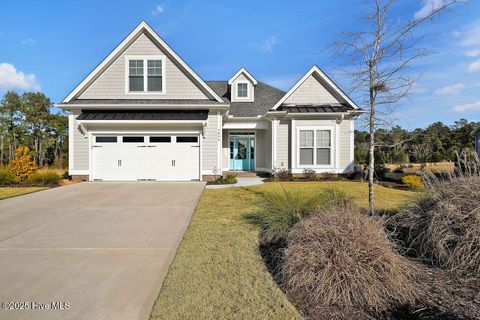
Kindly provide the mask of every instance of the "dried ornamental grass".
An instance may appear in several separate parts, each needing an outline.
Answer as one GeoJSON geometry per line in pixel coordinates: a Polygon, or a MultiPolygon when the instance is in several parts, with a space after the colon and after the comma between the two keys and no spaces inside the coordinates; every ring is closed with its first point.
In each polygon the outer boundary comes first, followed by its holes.
{"type": "Polygon", "coordinates": [[[413,303],[418,295],[418,290],[412,279],[414,270],[407,260],[397,254],[387,236],[379,219],[361,214],[353,209],[335,209],[328,215],[316,215],[304,220],[292,229],[288,237],[288,245],[285,253],[282,274],[284,287],[291,300],[312,318],[330,318],[331,310],[335,310],[335,319],[367,319],[372,315],[390,309],[393,305],[413,303]]]}

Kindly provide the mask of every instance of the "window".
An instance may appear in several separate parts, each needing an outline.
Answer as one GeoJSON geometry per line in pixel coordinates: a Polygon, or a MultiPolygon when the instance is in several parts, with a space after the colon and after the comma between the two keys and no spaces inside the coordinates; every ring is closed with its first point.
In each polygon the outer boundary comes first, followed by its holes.
{"type": "Polygon", "coordinates": [[[129,90],[132,91],[136,92],[140,92],[144,91],[144,75],[143,60],[129,60],[129,90]]]}
{"type": "Polygon", "coordinates": [[[95,139],[96,142],[99,143],[116,143],[117,141],[117,137],[115,136],[97,136],[95,139]]]}
{"type": "Polygon", "coordinates": [[[128,77],[128,84],[127,92],[151,92],[164,93],[164,74],[165,70],[164,61],[162,56],[148,56],[144,58],[140,57],[131,57],[130,60],[127,55],[128,77]]]}
{"type": "Polygon", "coordinates": [[[240,98],[247,98],[248,96],[248,84],[246,83],[238,83],[237,86],[237,96],[240,98]]]}
{"type": "Polygon", "coordinates": [[[147,67],[148,87],[148,91],[162,91],[162,60],[148,60],[147,63],[147,67]]]}
{"type": "Polygon", "coordinates": [[[171,137],[169,136],[153,136],[151,137],[150,138],[150,143],[170,143],[171,141],[171,137]]]}
{"type": "Polygon", "coordinates": [[[124,136],[123,139],[123,143],[143,143],[144,141],[144,137],[142,136],[124,136]]]}
{"type": "Polygon", "coordinates": [[[331,130],[299,130],[299,165],[331,165],[331,130]]]}
{"type": "Polygon", "coordinates": [[[300,133],[300,165],[313,165],[314,161],[314,131],[312,130],[301,130],[300,133]]]}
{"type": "Polygon", "coordinates": [[[194,143],[198,142],[198,137],[194,136],[185,136],[181,137],[177,137],[176,142],[179,143],[194,143]]]}

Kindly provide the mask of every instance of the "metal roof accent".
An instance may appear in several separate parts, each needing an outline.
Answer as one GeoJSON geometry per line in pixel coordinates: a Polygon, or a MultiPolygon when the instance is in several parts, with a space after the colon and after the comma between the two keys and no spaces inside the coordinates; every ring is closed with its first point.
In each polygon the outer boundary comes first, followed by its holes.
{"type": "Polygon", "coordinates": [[[207,120],[208,116],[208,110],[82,110],[81,114],[77,118],[77,120],[97,120],[101,121],[110,120],[133,120],[137,121],[168,120],[207,120]]]}

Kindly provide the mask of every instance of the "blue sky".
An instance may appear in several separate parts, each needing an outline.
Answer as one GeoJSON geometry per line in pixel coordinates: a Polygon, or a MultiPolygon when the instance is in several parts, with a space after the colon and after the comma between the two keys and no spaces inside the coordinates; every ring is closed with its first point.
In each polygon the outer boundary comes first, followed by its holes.
{"type": "MultiPolygon", "coordinates": [[[[192,68],[205,80],[223,80],[229,78],[243,65],[259,80],[287,90],[315,63],[335,79],[347,92],[349,87],[348,79],[340,79],[336,75],[340,61],[332,59],[332,52],[327,48],[341,31],[356,31],[358,27],[357,18],[364,0],[311,1],[147,1],[3,1],[0,16],[0,93],[10,90],[41,90],[55,102],[60,102],[140,21],[146,20],[192,68]]],[[[395,123],[409,129],[424,126],[436,121],[442,121],[449,124],[461,118],[480,122],[480,0],[471,0],[469,4],[459,6],[418,30],[425,37],[421,44],[432,52],[429,56],[415,63],[410,73],[419,79],[410,97],[398,105],[395,112],[395,123]]],[[[394,18],[404,21],[412,18],[442,0],[402,0],[394,7],[394,18]]]]}

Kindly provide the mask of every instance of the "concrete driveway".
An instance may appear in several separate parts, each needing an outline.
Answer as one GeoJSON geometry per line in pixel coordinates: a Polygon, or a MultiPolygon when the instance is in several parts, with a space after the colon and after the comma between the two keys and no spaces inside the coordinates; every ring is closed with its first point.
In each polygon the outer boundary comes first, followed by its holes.
{"type": "Polygon", "coordinates": [[[164,278],[204,187],[204,183],[84,183],[58,188],[0,201],[0,300],[1,304],[0,319],[116,319],[148,319],[154,302],[159,292],[164,278]],[[27,308],[31,310],[5,310],[4,308],[27,308]],[[19,302],[13,304],[2,302],[19,302]]]}

